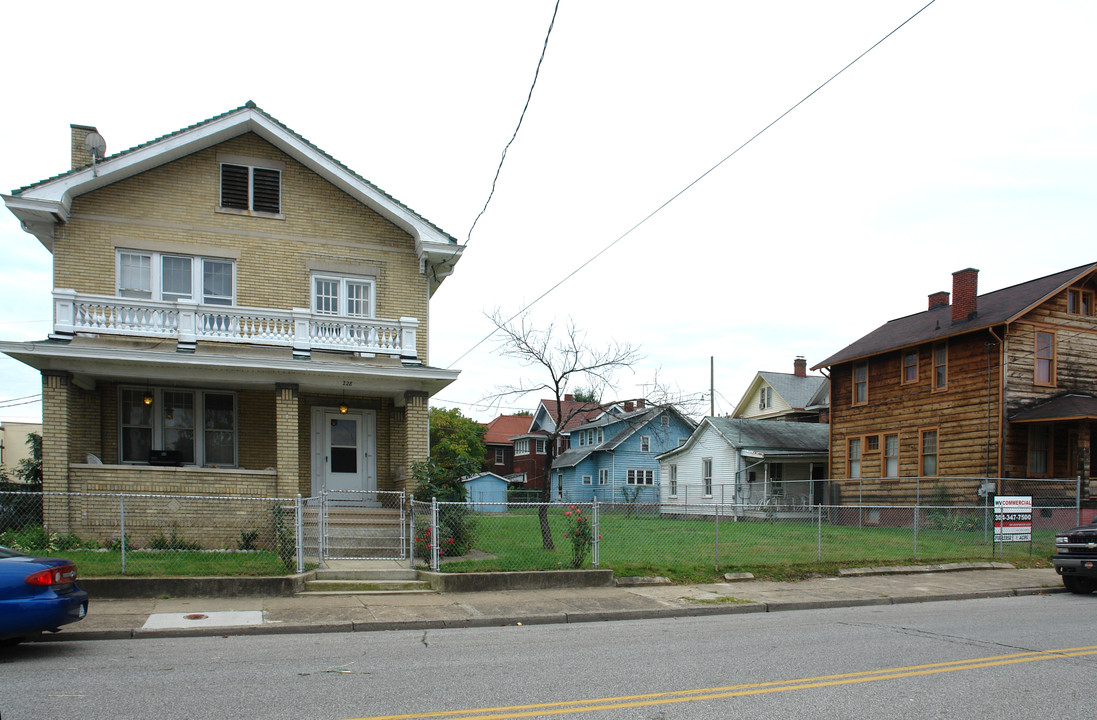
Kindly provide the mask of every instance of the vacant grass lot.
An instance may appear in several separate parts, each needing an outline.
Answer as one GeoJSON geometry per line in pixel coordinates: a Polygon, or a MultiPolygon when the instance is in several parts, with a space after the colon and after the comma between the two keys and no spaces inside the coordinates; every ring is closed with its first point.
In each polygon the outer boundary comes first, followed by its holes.
{"type": "MultiPolygon", "coordinates": [[[[912,527],[853,527],[807,521],[740,521],[660,517],[601,512],[599,519],[599,567],[613,570],[617,576],[664,575],[681,582],[711,581],[726,572],[749,571],[760,577],[793,578],[815,573],[834,573],[838,567],[869,566],[1000,559],[1024,565],[1047,565],[1054,545],[1054,531],[1036,531],[1031,549],[1028,543],[993,544],[979,517],[954,521],[950,524],[978,529],[956,529],[920,528],[916,536],[912,527]]],[[[465,558],[444,562],[442,569],[447,572],[506,571],[564,568],[571,567],[572,550],[569,519],[557,511],[549,515],[555,550],[544,550],[537,513],[524,511],[472,517],[472,546],[476,552],[465,558]]]]}
{"type": "MultiPolygon", "coordinates": [[[[859,527],[807,520],[742,520],[673,517],[605,510],[599,512],[599,568],[612,569],[617,576],[662,575],[679,582],[710,582],[727,572],[749,571],[763,578],[794,579],[814,574],[833,574],[841,567],[848,567],[986,560],[1003,560],[1022,566],[1048,566],[1054,543],[1053,530],[1036,531],[1031,549],[1029,543],[992,544],[982,515],[948,515],[923,520],[934,527],[921,527],[916,534],[911,527],[859,527]]],[[[574,516],[565,516],[565,510],[554,506],[548,514],[555,549],[545,551],[536,509],[469,515],[470,549],[462,558],[444,558],[441,569],[446,572],[475,572],[562,569],[572,567],[574,516]]],[[[125,576],[259,576],[287,574],[286,567],[275,551],[229,552],[190,550],[129,550],[126,555],[125,576]]],[[[68,558],[76,562],[81,577],[98,577],[123,575],[121,550],[67,550],[31,552],[68,558]]],[[[589,551],[582,566],[592,567],[589,551]]]]}

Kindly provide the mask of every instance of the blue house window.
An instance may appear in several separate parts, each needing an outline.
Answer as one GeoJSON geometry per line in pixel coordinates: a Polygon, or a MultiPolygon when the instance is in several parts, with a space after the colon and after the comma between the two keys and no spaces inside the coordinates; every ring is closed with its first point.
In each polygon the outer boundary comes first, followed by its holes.
{"type": "Polygon", "coordinates": [[[598,483],[601,487],[609,484],[609,468],[603,468],[599,470],[599,479],[598,483]]]}

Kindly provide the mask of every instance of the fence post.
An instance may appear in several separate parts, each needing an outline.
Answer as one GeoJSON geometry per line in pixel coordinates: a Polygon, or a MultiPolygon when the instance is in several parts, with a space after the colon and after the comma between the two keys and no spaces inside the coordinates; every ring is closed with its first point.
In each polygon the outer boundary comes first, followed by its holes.
{"type": "Polygon", "coordinates": [[[920,477],[916,483],[916,501],[914,509],[913,534],[913,560],[917,560],[917,545],[919,528],[920,512],[920,477]]]}
{"type": "Polygon", "coordinates": [[[1082,479],[1080,474],[1077,478],[1075,502],[1076,500],[1076,512],[1075,525],[1076,527],[1081,525],[1080,514],[1080,510],[1082,487],[1082,479]]]}
{"type": "Polygon", "coordinates": [[[431,570],[435,572],[439,571],[439,542],[440,534],[438,524],[438,503],[436,497],[432,497],[430,540],[428,544],[431,551],[430,564],[431,570]]]}
{"type": "Polygon", "coordinates": [[[322,489],[320,496],[320,502],[318,523],[319,531],[318,549],[319,555],[319,562],[322,566],[327,556],[327,489],[322,489]]]}
{"type": "Polygon", "coordinates": [[[304,573],[304,525],[302,496],[298,492],[295,504],[296,526],[297,530],[296,537],[297,573],[304,573]]]}
{"type": "Polygon", "coordinates": [[[715,520],[714,543],[714,571],[719,572],[719,529],[720,505],[718,502],[715,508],[714,516],[715,520]]]}
{"type": "Polygon", "coordinates": [[[405,502],[408,508],[407,521],[407,525],[406,530],[408,534],[408,550],[407,555],[409,559],[409,569],[415,569],[415,547],[416,543],[415,526],[415,513],[414,498],[405,498],[405,502]]]}
{"type": "Polygon", "coordinates": [[[126,547],[127,543],[125,525],[124,494],[119,494],[120,512],[121,548],[121,572],[124,576],[126,573],[126,547]]]}
{"type": "Polygon", "coordinates": [[[818,530],[817,533],[817,562],[821,562],[821,530],[822,524],[821,520],[822,514],[822,508],[821,504],[816,506],[818,516],[817,523],[818,530]]]}
{"type": "Polygon", "coordinates": [[[598,499],[596,495],[593,497],[592,522],[592,566],[596,568],[599,566],[600,533],[599,528],[598,499]]]}

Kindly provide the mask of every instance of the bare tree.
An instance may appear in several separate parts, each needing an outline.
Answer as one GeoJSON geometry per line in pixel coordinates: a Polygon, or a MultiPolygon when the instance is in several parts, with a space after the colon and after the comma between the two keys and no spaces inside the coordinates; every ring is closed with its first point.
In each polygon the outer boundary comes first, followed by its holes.
{"type": "MultiPolygon", "coordinates": [[[[630,369],[642,358],[638,349],[626,343],[611,341],[603,348],[596,348],[587,341],[586,334],[578,329],[570,319],[561,330],[553,323],[542,328],[534,327],[527,314],[506,321],[498,310],[490,317],[501,337],[498,349],[504,356],[512,358],[538,374],[540,380],[520,380],[517,385],[502,386],[492,397],[496,401],[535,392],[550,393],[555,417],[546,434],[546,459],[542,483],[541,500],[545,503],[551,502],[551,471],[559,440],[567,426],[578,417],[589,415],[603,406],[595,402],[571,403],[564,401],[570,387],[582,389],[592,397],[607,398],[607,391],[616,391],[615,375],[620,371],[630,369]]],[[[548,519],[547,507],[542,504],[539,513],[544,549],[553,549],[554,545],[548,519]]]]}

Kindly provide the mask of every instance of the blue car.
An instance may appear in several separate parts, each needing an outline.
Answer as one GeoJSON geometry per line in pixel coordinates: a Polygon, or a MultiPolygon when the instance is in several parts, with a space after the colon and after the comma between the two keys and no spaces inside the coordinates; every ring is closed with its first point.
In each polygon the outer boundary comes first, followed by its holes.
{"type": "Polygon", "coordinates": [[[75,564],[65,559],[31,556],[0,546],[0,645],[9,645],[32,639],[45,632],[57,632],[62,625],[78,621],[86,615],[88,606],[88,595],[75,585],[77,573],[75,564]]]}

